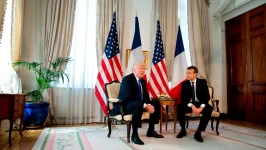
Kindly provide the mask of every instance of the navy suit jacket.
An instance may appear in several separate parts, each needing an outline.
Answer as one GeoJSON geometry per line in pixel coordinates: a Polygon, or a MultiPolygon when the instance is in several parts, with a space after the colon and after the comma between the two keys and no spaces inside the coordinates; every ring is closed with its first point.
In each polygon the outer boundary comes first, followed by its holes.
{"type": "MultiPolygon", "coordinates": [[[[201,79],[197,78],[196,83],[196,93],[197,99],[201,102],[199,103],[207,105],[210,99],[210,97],[208,87],[206,81],[203,79],[201,79]]],[[[193,93],[192,92],[192,88],[191,84],[189,80],[187,80],[182,83],[181,92],[181,103],[185,104],[186,106],[191,101],[193,93]]]]}
{"type": "MultiPolygon", "coordinates": [[[[141,101],[139,98],[138,83],[134,74],[132,73],[123,78],[120,88],[119,95],[118,94],[118,99],[123,101],[123,105],[126,106],[126,105],[130,105],[131,102],[136,101],[141,101]]],[[[141,79],[141,81],[143,97],[142,103],[144,104],[144,103],[148,104],[151,102],[146,88],[146,81],[143,79],[141,79]]],[[[121,113],[120,110],[120,105],[118,104],[114,104],[114,107],[112,111],[112,115],[116,115],[121,113]]]]}

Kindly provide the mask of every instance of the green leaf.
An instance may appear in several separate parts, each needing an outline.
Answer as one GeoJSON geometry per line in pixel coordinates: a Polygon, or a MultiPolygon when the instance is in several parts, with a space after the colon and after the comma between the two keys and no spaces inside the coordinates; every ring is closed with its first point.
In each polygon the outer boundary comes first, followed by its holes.
{"type": "Polygon", "coordinates": [[[51,88],[53,87],[52,82],[58,82],[61,78],[64,84],[65,79],[64,78],[66,77],[68,82],[69,82],[69,78],[67,74],[63,71],[64,66],[69,62],[72,61],[71,58],[58,57],[53,61],[49,61],[49,67],[47,68],[41,63],[33,62],[21,61],[15,62],[14,61],[13,66],[24,67],[34,72],[36,81],[38,86],[37,90],[29,92],[28,95],[32,97],[34,100],[39,101],[42,99],[43,91],[46,89],[51,88]],[[52,67],[51,69],[49,68],[52,67]]]}

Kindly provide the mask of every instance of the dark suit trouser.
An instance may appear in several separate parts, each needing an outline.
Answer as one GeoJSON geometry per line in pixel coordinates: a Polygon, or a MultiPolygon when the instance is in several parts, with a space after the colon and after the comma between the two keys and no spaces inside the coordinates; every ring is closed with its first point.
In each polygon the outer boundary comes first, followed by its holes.
{"type": "MultiPolygon", "coordinates": [[[[126,114],[132,114],[132,125],[133,129],[136,128],[141,127],[141,119],[143,111],[145,111],[145,109],[143,109],[143,103],[139,101],[134,101],[132,102],[131,102],[125,106],[125,110],[126,114]]],[[[151,114],[150,113],[150,118],[149,120],[150,126],[155,124],[159,122],[160,110],[160,105],[159,101],[151,101],[151,103],[150,104],[154,106],[155,112],[151,114]]]]}
{"type": "MultiPolygon", "coordinates": [[[[208,104],[203,108],[202,113],[203,114],[200,120],[199,126],[198,127],[198,131],[205,131],[206,128],[210,119],[213,108],[208,104]]],[[[178,114],[177,114],[180,125],[182,129],[185,129],[185,113],[190,113],[192,112],[192,108],[188,107],[186,104],[180,103],[178,106],[178,114]]],[[[196,101],[195,105],[198,109],[200,107],[201,103],[197,103],[196,101]]]]}

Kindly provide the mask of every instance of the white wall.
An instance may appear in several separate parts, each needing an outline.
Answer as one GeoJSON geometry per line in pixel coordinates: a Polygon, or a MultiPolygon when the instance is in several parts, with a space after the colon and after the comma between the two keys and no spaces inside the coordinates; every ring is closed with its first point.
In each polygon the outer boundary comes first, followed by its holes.
{"type": "Polygon", "coordinates": [[[214,89],[214,99],[216,99],[220,100],[220,111],[224,113],[227,112],[227,107],[226,90],[225,85],[226,87],[226,78],[223,73],[224,67],[226,67],[223,61],[223,55],[226,55],[225,54],[222,50],[221,35],[221,27],[218,20],[213,16],[220,7],[226,0],[218,0],[220,1],[214,0],[210,0],[211,3],[209,7],[209,25],[210,45],[210,61],[211,67],[210,82],[214,89]]]}

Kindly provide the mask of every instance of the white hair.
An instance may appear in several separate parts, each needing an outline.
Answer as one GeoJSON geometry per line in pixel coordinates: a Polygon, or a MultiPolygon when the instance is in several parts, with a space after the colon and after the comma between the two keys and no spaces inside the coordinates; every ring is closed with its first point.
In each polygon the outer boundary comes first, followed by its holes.
{"type": "Polygon", "coordinates": [[[145,68],[145,64],[142,62],[136,62],[133,66],[133,70],[135,67],[136,66],[144,66],[145,68]]]}

